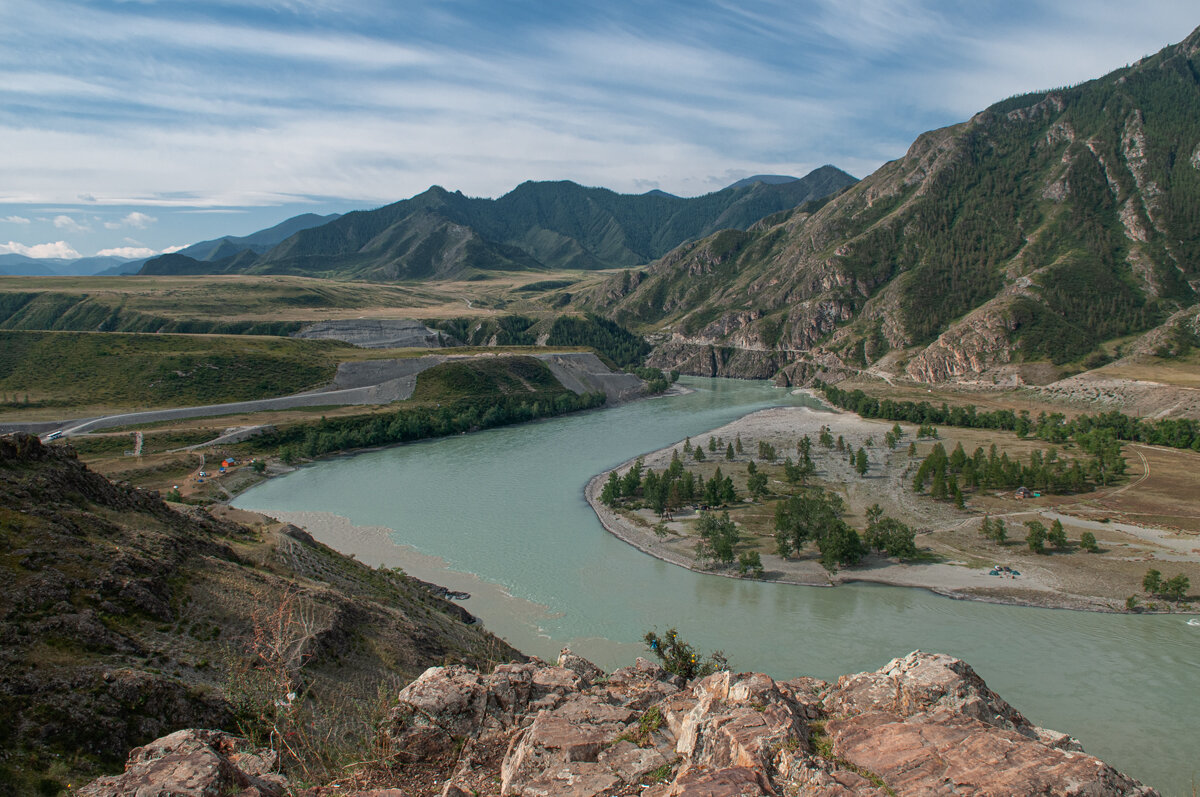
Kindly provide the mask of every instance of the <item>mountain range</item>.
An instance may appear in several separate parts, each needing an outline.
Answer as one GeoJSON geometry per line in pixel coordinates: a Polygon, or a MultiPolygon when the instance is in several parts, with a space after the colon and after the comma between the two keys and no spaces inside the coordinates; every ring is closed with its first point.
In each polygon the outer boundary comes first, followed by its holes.
{"type": "MultiPolygon", "coordinates": [[[[34,258],[19,254],[12,253],[0,255],[0,275],[57,276],[76,275],[89,276],[105,273],[114,268],[119,268],[128,262],[127,258],[108,256],[85,257],[79,258],[34,258]]],[[[141,261],[135,261],[140,265],[141,261]]]]}
{"type": "Polygon", "coordinates": [[[614,278],[576,303],[628,325],[663,333],[652,363],[686,372],[805,381],[819,370],[885,367],[923,381],[974,377],[1025,361],[1097,363],[1108,355],[1102,345],[1155,327],[1196,302],[1200,282],[1200,33],[1199,28],[1181,43],[1101,78],[1072,87],[1017,96],[995,104],[963,123],[922,134],[901,159],[889,163],[819,207],[803,207],[767,218],[745,231],[727,230],[681,246],[648,268],[614,278]]]}
{"type": "Polygon", "coordinates": [[[645,265],[683,243],[727,228],[744,229],[770,214],[825,197],[855,183],[855,178],[832,166],[823,166],[803,178],[761,178],[700,197],[680,198],[656,190],[642,195],[622,195],[606,189],[584,187],[571,182],[526,182],[498,199],[473,198],[435,186],[416,196],[375,210],[354,212],[295,233],[264,253],[245,248],[235,254],[227,248],[200,245],[146,262],[141,274],[218,273],[281,273],[374,280],[468,277],[488,270],[567,269],[596,269],[645,265]]]}
{"type": "Polygon", "coordinates": [[[214,261],[237,255],[246,250],[261,254],[300,231],[328,223],[340,217],[338,213],[323,215],[308,213],[290,218],[269,228],[244,236],[224,236],[220,238],[196,243],[181,250],[178,253],[200,261],[214,261]]]}

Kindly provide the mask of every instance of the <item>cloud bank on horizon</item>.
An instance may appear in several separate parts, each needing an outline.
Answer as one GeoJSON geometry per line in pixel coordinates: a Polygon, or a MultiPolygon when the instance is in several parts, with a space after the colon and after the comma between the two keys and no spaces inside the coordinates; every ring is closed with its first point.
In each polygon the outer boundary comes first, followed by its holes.
{"type": "Polygon", "coordinates": [[[7,153],[0,182],[0,236],[49,243],[0,243],[0,252],[153,251],[204,237],[230,218],[196,211],[242,211],[249,232],[310,207],[316,212],[381,205],[438,184],[476,196],[498,196],[525,180],[567,179],[626,192],[706,193],[755,172],[801,174],[828,162],[861,176],[902,153],[917,133],[961,120],[1004,96],[1088,80],[1184,38],[1200,20],[1192,0],[1149,0],[1136,11],[1115,0],[1068,5],[1054,0],[988,0],[968,4],[934,0],[782,0],[588,4],[474,0],[354,0],[209,0],[183,3],[169,0],[0,0],[8,36],[0,57],[0,151],[7,153]]]}

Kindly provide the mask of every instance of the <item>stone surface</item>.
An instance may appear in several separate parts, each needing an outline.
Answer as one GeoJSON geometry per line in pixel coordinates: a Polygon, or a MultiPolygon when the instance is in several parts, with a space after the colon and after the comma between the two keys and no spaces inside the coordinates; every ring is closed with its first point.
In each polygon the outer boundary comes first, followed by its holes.
{"type": "MultiPolygon", "coordinates": [[[[779,683],[764,674],[720,672],[687,684],[644,658],[606,677],[591,663],[564,650],[556,666],[539,661],[502,665],[486,675],[460,666],[432,667],[401,692],[380,746],[392,754],[354,777],[356,783],[370,783],[371,790],[323,787],[303,793],[309,797],[390,797],[394,794],[507,797],[759,797],[763,795],[1066,795],[1070,797],[1150,797],[1157,793],[1077,749],[1070,737],[1035,727],[991,690],[966,663],[948,656],[918,652],[893,660],[876,672],[842,677],[835,686],[807,677],[779,683]]],[[[235,794],[264,797],[282,792],[282,781],[267,773],[274,760],[262,752],[242,750],[234,738],[211,731],[184,731],[133,752],[124,779],[101,779],[81,793],[87,797],[235,794]]]]}
{"type": "Polygon", "coordinates": [[[275,755],[269,750],[249,750],[245,741],[224,732],[197,729],[178,731],[131,752],[123,775],[103,777],[79,790],[80,797],[226,797],[231,794],[240,797],[281,797],[287,792],[287,783],[282,777],[269,771],[275,766],[275,755]]]}
{"type": "Polygon", "coordinates": [[[933,712],[900,717],[886,712],[868,712],[843,720],[830,721],[828,729],[834,741],[833,752],[837,756],[881,778],[896,795],[1029,795],[1051,794],[1072,797],[1095,794],[1141,796],[1155,793],[1087,754],[1054,749],[1015,732],[996,728],[975,718],[941,708],[933,712]]]}
{"type": "Polygon", "coordinates": [[[976,719],[993,726],[1015,731],[1028,737],[1066,749],[1082,749],[1077,741],[1066,735],[1038,728],[988,687],[969,665],[950,656],[916,651],[905,657],[894,659],[878,671],[842,677],[824,705],[831,715],[851,716],[868,711],[885,711],[904,717],[941,708],[976,719]]]}

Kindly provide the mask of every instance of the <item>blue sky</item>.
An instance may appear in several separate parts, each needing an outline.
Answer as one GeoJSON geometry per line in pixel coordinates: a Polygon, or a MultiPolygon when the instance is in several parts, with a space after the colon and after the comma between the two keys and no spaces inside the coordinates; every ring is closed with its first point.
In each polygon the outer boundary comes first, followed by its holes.
{"type": "Polygon", "coordinates": [[[919,132],[960,121],[1004,96],[1088,80],[1184,38],[1200,21],[1196,0],[1146,0],[1135,9],[1125,0],[977,0],[793,0],[662,2],[310,0],[76,0],[0,0],[0,206],[0,252],[69,257],[110,251],[134,257],[225,234],[246,234],[302,212],[324,213],[383,205],[437,184],[475,196],[499,196],[525,180],[563,179],[635,193],[657,188],[681,195],[702,194],[754,173],[801,174],[829,162],[861,177],[902,154],[919,132]]]}

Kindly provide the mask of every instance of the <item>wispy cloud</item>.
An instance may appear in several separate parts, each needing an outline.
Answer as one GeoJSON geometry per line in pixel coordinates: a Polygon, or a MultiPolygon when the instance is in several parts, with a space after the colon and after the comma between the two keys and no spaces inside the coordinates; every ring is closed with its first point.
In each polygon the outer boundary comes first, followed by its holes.
{"type": "Polygon", "coordinates": [[[106,229],[115,230],[126,228],[144,229],[158,220],[154,217],[138,211],[135,211],[130,213],[118,220],[103,223],[106,229]]]}
{"type": "Polygon", "coordinates": [[[1131,14],[1125,1],[1103,0],[1073,5],[1047,0],[968,4],[937,0],[782,0],[580,4],[498,4],[477,0],[419,0],[398,4],[375,0],[228,0],[190,3],[5,0],[6,47],[0,50],[0,151],[21,154],[5,166],[0,201],[23,215],[23,203],[94,203],[101,222],[71,211],[60,230],[112,237],[96,244],[119,250],[121,230],[142,229],[149,248],[180,239],[162,220],[171,208],[210,212],[298,203],[317,196],[377,205],[414,194],[433,183],[493,197],[528,179],[565,179],[630,191],[652,186],[683,195],[711,191],[733,176],[764,172],[800,174],[828,162],[862,176],[905,150],[917,133],[957,121],[1007,95],[1090,78],[1185,36],[1197,22],[1194,1],[1160,0],[1131,14]]]}
{"type": "Polygon", "coordinates": [[[31,223],[31,219],[24,217],[15,215],[11,215],[6,217],[0,218],[0,222],[23,225],[28,225],[31,223]]]}
{"type": "Polygon", "coordinates": [[[53,224],[55,228],[71,232],[89,232],[91,229],[88,225],[78,222],[70,216],[64,215],[58,215],[53,220],[53,224]]]}

